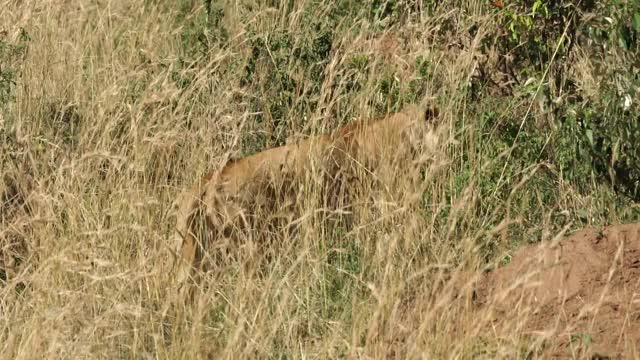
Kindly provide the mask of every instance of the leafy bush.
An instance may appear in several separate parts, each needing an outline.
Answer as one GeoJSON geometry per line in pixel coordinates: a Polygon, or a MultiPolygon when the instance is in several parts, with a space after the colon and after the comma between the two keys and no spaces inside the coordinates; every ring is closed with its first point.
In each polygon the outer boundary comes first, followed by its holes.
{"type": "Polygon", "coordinates": [[[640,65],[637,60],[640,56],[637,38],[640,31],[640,17],[637,1],[583,2],[576,4],[572,2],[535,0],[512,3],[498,10],[498,42],[485,41],[485,52],[499,51],[502,64],[498,66],[511,81],[509,95],[536,105],[527,108],[501,125],[497,137],[518,146],[512,157],[526,163],[544,161],[554,165],[563,180],[574,185],[582,194],[593,190],[594,180],[611,184],[617,192],[634,200],[639,201],[640,153],[634,143],[640,133],[640,122],[638,116],[638,97],[640,65]],[[586,71],[596,76],[592,89],[587,88],[580,76],[586,71]],[[536,111],[539,103],[542,111],[536,111]]]}
{"type": "Polygon", "coordinates": [[[26,52],[29,40],[29,36],[25,29],[20,29],[19,35],[16,43],[12,43],[6,39],[7,35],[8,35],[6,31],[0,31],[0,108],[2,108],[13,99],[13,88],[15,87],[18,75],[18,69],[21,60],[24,56],[26,52]]]}

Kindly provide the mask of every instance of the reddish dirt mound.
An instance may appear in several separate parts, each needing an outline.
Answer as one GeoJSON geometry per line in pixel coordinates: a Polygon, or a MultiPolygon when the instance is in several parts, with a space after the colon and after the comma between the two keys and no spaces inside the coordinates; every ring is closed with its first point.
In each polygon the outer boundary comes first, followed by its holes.
{"type": "Polygon", "coordinates": [[[542,345],[546,357],[633,358],[640,357],[640,223],[607,227],[602,231],[595,229],[585,229],[569,237],[545,244],[534,245],[520,249],[512,258],[510,264],[500,268],[482,278],[477,289],[478,307],[492,311],[491,326],[499,335],[507,337],[516,332],[530,334],[532,339],[542,345]]]}

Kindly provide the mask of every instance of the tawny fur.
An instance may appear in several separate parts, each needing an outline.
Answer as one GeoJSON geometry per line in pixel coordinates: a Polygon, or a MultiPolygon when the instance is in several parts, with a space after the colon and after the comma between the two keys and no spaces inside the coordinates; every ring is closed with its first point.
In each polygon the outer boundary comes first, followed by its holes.
{"type": "Polygon", "coordinates": [[[183,193],[177,202],[178,206],[176,232],[176,239],[179,252],[179,281],[185,280],[194,268],[198,268],[206,250],[230,227],[247,225],[246,218],[250,212],[256,195],[268,187],[288,179],[302,180],[311,174],[320,174],[331,182],[345,181],[339,175],[340,171],[357,166],[372,170],[383,162],[394,163],[407,156],[408,147],[417,142],[432,148],[438,141],[432,119],[437,117],[437,110],[432,107],[422,112],[414,105],[400,112],[372,121],[361,120],[347,125],[330,135],[322,135],[300,142],[266,150],[244,158],[228,162],[221,170],[209,173],[196,182],[192,187],[183,193]],[[202,232],[195,229],[195,217],[201,209],[205,223],[201,225],[212,235],[208,237],[199,236],[202,232]]]}

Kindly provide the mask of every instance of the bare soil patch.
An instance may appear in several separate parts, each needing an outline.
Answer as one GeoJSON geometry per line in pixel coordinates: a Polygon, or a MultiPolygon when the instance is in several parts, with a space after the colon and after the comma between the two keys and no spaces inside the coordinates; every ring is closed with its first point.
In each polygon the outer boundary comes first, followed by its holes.
{"type": "Polygon", "coordinates": [[[482,277],[476,290],[476,303],[479,308],[491,313],[490,329],[500,336],[506,338],[516,333],[530,334],[532,341],[541,343],[545,357],[608,358],[640,358],[640,224],[626,224],[597,229],[584,229],[570,236],[547,243],[533,245],[522,248],[512,257],[510,263],[482,277]]]}

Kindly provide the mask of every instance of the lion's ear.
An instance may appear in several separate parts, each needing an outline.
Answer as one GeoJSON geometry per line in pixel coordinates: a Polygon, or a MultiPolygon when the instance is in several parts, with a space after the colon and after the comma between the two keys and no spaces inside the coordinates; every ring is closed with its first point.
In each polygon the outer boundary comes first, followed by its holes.
{"type": "Polygon", "coordinates": [[[438,117],[439,113],[439,112],[438,108],[434,106],[429,106],[431,107],[427,107],[424,114],[425,116],[425,121],[429,123],[434,121],[434,119],[438,117]]]}

